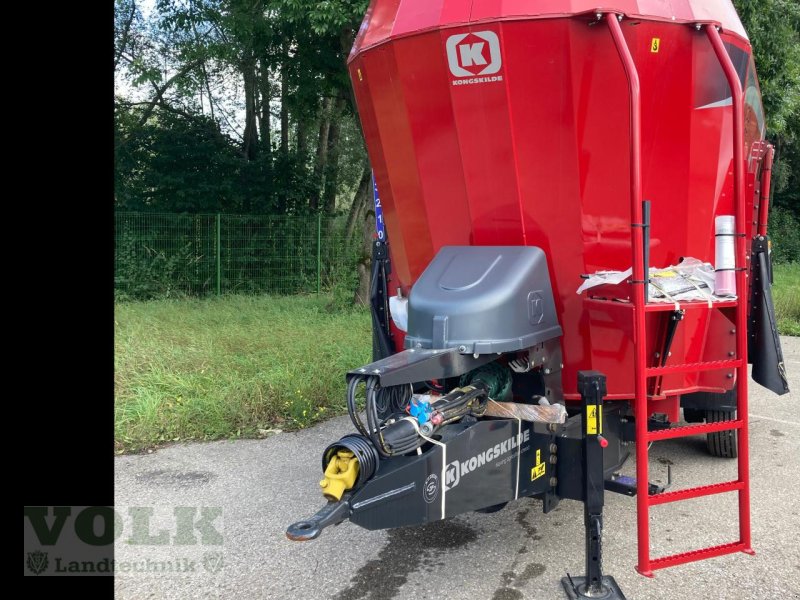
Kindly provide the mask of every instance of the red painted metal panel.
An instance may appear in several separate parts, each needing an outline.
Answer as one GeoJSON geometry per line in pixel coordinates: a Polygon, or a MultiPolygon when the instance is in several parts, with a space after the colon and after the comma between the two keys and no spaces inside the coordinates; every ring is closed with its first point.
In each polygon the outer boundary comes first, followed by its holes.
{"type": "Polygon", "coordinates": [[[388,39],[392,36],[396,17],[403,0],[372,0],[354,44],[351,55],[355,54],[359,48],[366,48],[380,43],[388,39]]]}
{"type": "MultiPolygon", "coordinates": [[[[488,0],[373,0],[366,14],[360,35],[356,39],[351,57],[363,50],[399,37],[412,35],[432,29],[493,21],[528,19],[549,19],[594,14],[598,7],[594,0],[488,0]]],[[[668,3],[661,0],[614,0],[603,5],[602,10],[626,15],[631,18],[679,24],[691,24],[699,22],[718,22],[726,31],[746,41],[747,36],[730,0],[672,0],[668,3]]]]}
{"type": "MultiPolygon", "coordinates": [[[[375,1],[371,6],[349,67],[368,148],[383,202],[393,262],[391,290],[401,287],[406,294],[442,244],[530,244],[546,250],[563,337],[564,392],[575,398],[576,373],[583,368],[607,372],[610,398],[634,397],[633,330],[620,324],[631,316],[619,314],[610,322],[576,293],[580,274],[601,269],[624,269],[631,266],[631,221],[637,219],[630,183],[630,107],[626,77],[605,24],[589,14],[563,18],[501,20],[516,10],[513,3],[375,1]],[[378,37],[387,35],[387,22],[395,38],[372,48],[365,40],[375,27],[378,37]],[[475,21],[478,9],[497,14],[493,21],[475,21]]],[[[619,25],[641,79],[642,198],[652,201],[651,264],[665,267],[685,255],[714,262],[714,216],[734,213],[732,109],[724,74],[705,35],[691,27],[661,20],[625,19],[619,25]]],[[[728,358],[728,345],[710,341],[728,326],[727,318],[692,310],[675,335],[671,363],[690,363],[728,358]]],[[[735,382],[721,374],[668,374],[660,384],[660,394],[673,395],[695,389],[729,389],[735,382]]],[[[579,13],[582,3],[551,1],[536,7],[536,16],[579,13]]],[[[723,40],[737,51],[737,64],[747,60],[747,43],[730,35],[723,40]]],[[[645,15],[665,3],[627,2],[645,15]]],[[[652,357],[663,340],[653,334],[644,354],[652,357]]],[[[757,126],[745,131],[750,149],[759,143],[757,126]]],[[[673,3],[675,11],[697,10],[697,2],[673,3]]],[[[615,293],[630,299],[632,286],[620,285],[615,293]]],[[[662,321],[646,320],[653,332],[663,329],[662,321]]],[[[403,334],[395,330],[395,342],[402,348],[403,334]]],[[[760,161],[753,162],[752,184],[760,161]]]]}

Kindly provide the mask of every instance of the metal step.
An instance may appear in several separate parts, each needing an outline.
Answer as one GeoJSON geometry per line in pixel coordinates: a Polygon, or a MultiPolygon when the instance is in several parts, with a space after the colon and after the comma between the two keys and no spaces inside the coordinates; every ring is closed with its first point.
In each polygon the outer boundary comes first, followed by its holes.
{"type": "Polygon", "coordinates": [[[743,489],[745,483],[738,481],[732,481],[707,485],[656,494],[651,494],[648,498],[648,504],[652,506],[672,502],[735,491],[743,489]]]}
{"type": "MultiPolygon", "coordinates": [[[[659,303],[649,302],[645,304],[645,312],[660,312],[675,311],[675,304],[671,302],[665,302],[659,303]]],[[[704,301],[685,301],[679,302],[680,310],[693,309],[699,309],[708,308],[708,303],[704,301]]],[[[738,300],[726,300],[722,301],[716,301],[712,302],[711,309],[726,308],[734,307],[738,306],[738,300]]]]}
{"type": "MultiPolygon", "coordinates": [[[[616,299],[608,299],[591,297],[586,299],[587,303],[601,307],[611,305],[611,307],[634,308],[633,302],[616,299]]],[[[647,302],[644,309],[646,313],[655,312],[671,312],[675,310],[675,304],[672,302],[647,302]]],[[[690,309],[708,309],[708,303],[705,301],[681,301],[679,304],[681,310],[690,309]]],[[[710,309],[730,308],[738,306],[738,300],[713,301],[710,309]]]]}
{"type": "Polygon", "coordinates": [[[737,358],[732,360],[726,360],[670,365],[662,367],[650,367],[645,369],[645,373],[647,377],[652,377],[674,373],[688,373],[737,368],[742,366],[742,361],[737,358]]]}
{"type": "Polygon", "coordinates": [[[743,426],[743,421],[739,419],[732,420],[701,424],[676,427],[647,432],[646,441],[657,441],[707,433],[712,433],[726,430],[739,429],[743,426]]]}
{"type": "Polygon", "coordinates": [[[671,555],[652,559],[650,562],[650,571],[642,571],[637,565],[637,571],[644,575],[652,577],[652,570],[655,570],[692,562],[739,552],[745,552],[749,554],[754,554],[752,550],[747,545],[742,542],[735,542],[671,555]]]}

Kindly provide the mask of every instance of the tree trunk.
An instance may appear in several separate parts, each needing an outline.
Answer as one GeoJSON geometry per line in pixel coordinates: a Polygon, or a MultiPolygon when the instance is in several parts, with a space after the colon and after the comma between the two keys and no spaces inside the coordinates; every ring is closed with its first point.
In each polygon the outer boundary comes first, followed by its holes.
{"type": "Polygon", "coordinates": [[[285,55],[283,64],[281,66],[281,104],[280,117],[281,125],[280,150],[284,157],[288,155],[289,139],[289,109],[288,104],[289,90],[288,59],[285,55]]]}
{"type": "Polygon", "coordinates": [[[332,98],[325,98],[322,104],[316,154],[314,168],[314,180],[318,186],[311,199],[311,207],[312,211],[317,211],[319,207],[320,194],[323,186],[323,176],[327,160],[328,144],[328,140],[330,129],[330,118],[332,98]]]}
{"type": "Polygon", "coordinates": [[[334,103],[329,127],[328,140],[327,162],[325,168],[325,181],[323,195],[323,211],[329,215],[333,214],[335,210],[335,203],[338,184],[339,141],[342,101],[338,99],[334,103]]]}
{"type": "Polygon", "coordinates": [[[374,210],[372,200],[371,170],[369,164],[365,163],[361,179],[352,203],[345,230],[347,243],[352,243],[358,239],[360,248],[357,269],[358,281],[355,291],[353,301],[355,305],[369,305],[369,297],[371,270],[371,261],[374,226],[374,210]]]}
{"type": "Polygon", "coordinates": [[[216,121],[214,108],[213,99],[211,91],[209,79],[206,67],[204,62],[202,65],[203,77],[207,94],[208,101],[210,109],[210,114],[212,121],[216,121]]]}
{"type": "Polygon", "coordinates": [[[268,156],[271,151],[271,130],[270,111],[271,89],[269,76],[268,63],[266,57],[261,56],[260,61],[259,83],[260,101],[259,130],[261,146],[264,151],[268,156]]]}
{"type": "Polygon", "coordinates": [[[298,121],[296,125],[297,152],[302,157],[306,157],[308,150],[308,123],[307,119],[301,117],[298,121]]]}
{"type": "Polygon", "coordinates": [[[249,57],[242,65],[242,71],[244,80],[245,102],[245,125],[243,137],[243,154],[249,160],[255,160],[258,150],[258,136],[256,118],[256,79],[255,68],[256,62],[254,57],[249,57]]]}
{"type": "Polygon", "coordinates": [[[365,164],[360,181],[353,199],[346,224],[345,233],[345,239],[349,241],[352,240],[356,227],[362,224],[364,218],[364,214],[371,205],[372,194],[371,183],[371,172],[369,164],[365,164]]]}
{"type": "MultiPolygon", "coordinates": [[[[345,105],[349,114],[353,115],[356,126],[363,139],[363,131],[361,121],[358,115],[357,105],[355,99],[354,87],[348,83],[342,86],[341,91],[345,99],[345,105]]],[[[356,31],[350,27],[346,27],[339,33],[340,47],[344,56],[348,56],[353,45],[356,33],[356,31]]]]}
{"type": "Polygon", "coordinates": [[[362,246],[361,258],[358,263],[357,269],[358,281],[353,300],[354,304],[360,306],[368,306],[370,302],[371,272],[372,267],[371,262],[374,221],[373,222],[374,211],[369,210],[365,210],[361,220],[362,246]]]}

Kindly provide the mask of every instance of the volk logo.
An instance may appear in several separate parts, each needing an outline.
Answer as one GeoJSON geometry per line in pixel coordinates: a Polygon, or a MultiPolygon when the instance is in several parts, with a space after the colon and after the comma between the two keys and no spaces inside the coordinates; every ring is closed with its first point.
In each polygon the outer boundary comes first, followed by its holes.
{"type": "Polygon", "coordinates": [[[501,81],[503,76],[486,77],[494,75],[499,72],[502,65],[499,40],[497,34],[491,31],[476,32],[451,35],[446,42],[446,49],[449,67],[452,75],[461,79],[453,81],[453,85],[462,85],[468,83],[479,83],[491,81],[501,81]]]}

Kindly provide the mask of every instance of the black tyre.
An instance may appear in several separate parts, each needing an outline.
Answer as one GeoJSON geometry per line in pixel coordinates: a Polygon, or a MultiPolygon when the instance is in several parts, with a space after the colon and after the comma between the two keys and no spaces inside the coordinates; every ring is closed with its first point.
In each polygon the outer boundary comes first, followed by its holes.
{"type": "MultiPolygon", "coordinates": [[[[736,458],[738,453],[737,450],[737,430],[726,430],[707,434],[707,446],[709,453],[713,456],[724,458],[736,458]]],[[[737,417],[735,411],[705,410],[705,419],[707,423],[733,420],[737,417]]]]}
{"type": "Polygon", "coordinates": [[[703,423],[705,420],[705,411],[700,409],[684,408],[683,413],[684,420],[688,423],[703,423]]]}

